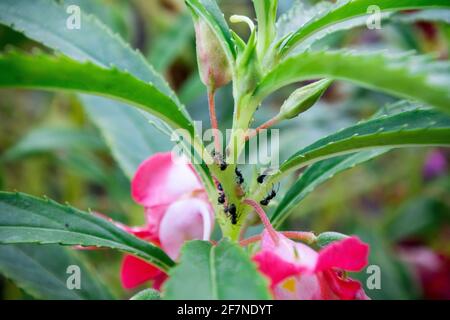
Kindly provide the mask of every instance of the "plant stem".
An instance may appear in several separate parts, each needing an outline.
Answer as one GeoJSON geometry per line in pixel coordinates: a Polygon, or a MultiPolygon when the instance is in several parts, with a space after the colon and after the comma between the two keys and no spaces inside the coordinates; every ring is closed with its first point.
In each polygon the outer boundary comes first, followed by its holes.
{"type": "Polygon", "coordinates": [[[254,208],[254,209],[259,216],[264,226],[268,232],[274,243],[277,244],[279,240],[278,234],[277,233],[271,224],[266,214],[259,204],[253,200],[249,199],[245,199],[243,202],[248,205],[254,208]]]}
{"type": "Polygon", "coordinates": [[[216,154],[221,154],[221,149],[222,151],[219,133],[218,124],[215,107],[215,90],[211,88],[208,88],[208,101],[210,118],[211,126],[213,130],[214,141],[216,154]]]}
{"type": "MultiPolygon", "coordinates": [[[[298,240],[311,244],[316,240],[316,236],[311,232],[305,232],[289,231],[285,231],[283,232],[279,232],[288,238],[294,240],[298,240]]],[[[242,246],[246,246],[253,243],[260,241],[262,237],[261,235],[256,235],[243,240],[241,240],[239,244],[242,246]]]]}
{"type": "Polygon", "coordinates": [[[245,141],[247,141],[254,137],[258,135],[260,131],[267,129],[271,127],[280,121],[280,117],[276,116],[274,117],[255,129],[250,131],[251,132],[247,134],[245,138],[245,141]]]}

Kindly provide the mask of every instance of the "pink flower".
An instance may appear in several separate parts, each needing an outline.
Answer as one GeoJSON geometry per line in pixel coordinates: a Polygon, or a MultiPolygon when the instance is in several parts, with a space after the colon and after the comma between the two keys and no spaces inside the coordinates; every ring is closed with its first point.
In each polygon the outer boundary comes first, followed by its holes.
{"type": "Polygon", "coordinates": [[[253,258],[262,273],[270,279],[272,292],[275,298],[280,300],[293,299],[309,300],[314,299],[368,299],[363,290],[360,283],[347,277],[345,271],[359,272],[367,265],[369,248],[367,244],[363,243],[356,237],[350,237],[330,244],[318,252],[303,243],[294,242],[280,233],[276,233],[276,238],[267,231],[263,231],[261,243],[261,250],[253,258]]]}
{"type": "Polygon", "coordinates": [[[420,246],[408,246],[402,247],[399,251],[400,258],[412,267],[412,271],[419,281],[422,288],[424,298],[428,299],[445,300],[450,300],[450,258],[444,254],[436,252],[427,247],[418,245],[420,246]]]}
{"type": "Polygon", "coordinates": [[[439,177],[444,175],[448,168],[447,158],[444,152],[438,149],[435,149],[428,154],[425,161],[423,168],[423,174],[424,178],[428,181],[439,177]]]}
{"type": "MultiPolygon", "coordinates": [[[[132,228],[125,226],[120,227],[140,238],[159,246],[173,259],[177,259],[181,247],[185,241],[195,239],[208,240],[212,231],[214,218],[212,208],[207,199],[205,191],[197,175],[191,166],[181,161],[173,161],[171,153],[159,153],[144,161],[139,167],[133,179],[131,187],[133,200],[145,207],[146,225],[142,227],[132,228]]],[[[126,255],[122,264],[121,275],[122,285],[129,290],[150,280],[154,280],[153,287],[158,289],[167,277],[164,273],[152,265],[134,256],[126,255]]]]}

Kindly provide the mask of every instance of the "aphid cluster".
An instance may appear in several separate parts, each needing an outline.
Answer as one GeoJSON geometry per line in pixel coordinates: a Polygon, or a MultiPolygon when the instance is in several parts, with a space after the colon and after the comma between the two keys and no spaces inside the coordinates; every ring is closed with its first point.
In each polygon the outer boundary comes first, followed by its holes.
{"type": "Polygon", "coordinates": [[[217,184],[218,194],[219,192],[218,203],[220,204],[224,204],[226,199],[225,194],[223,190],[223,188],[221,184],[219,183],[217,184]]]}
{"type": "Polygon", "coordinates": [[[218,199],[218,203],[224,205],[224,211],[230,218],[233,225],[237,224],[237,213],[236,206],[233,204],[229,204],[231,205],[226,204],[226,196],[223,189],[222,185],[219,183],[217,183],[217,187],[219,195],[218,199]]]}
{"type": "MultiPolygon", "coordinates": [[[[218,203],[224,206],[224,211],[231,220],[232,225],[236,225],[238,221],[237,209],[235,204],[228,204],[227,201],[225,193],[221,184],[217,182],[218,195],[219,193],[218,199],[218,203]]],[[[239,188],[242,189],[241,185],[244,183],[244,179],[243,175],[239,169],[235,167],[236,181],[236,182],[239,188]]],[[[214,155],[217,156],[217,154],[214,155]]]]}

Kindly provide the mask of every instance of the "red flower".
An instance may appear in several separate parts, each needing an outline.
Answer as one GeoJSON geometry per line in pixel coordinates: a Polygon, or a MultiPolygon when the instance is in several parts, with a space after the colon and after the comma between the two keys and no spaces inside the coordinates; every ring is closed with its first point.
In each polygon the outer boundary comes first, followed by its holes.
{"type": "MultiPolygon", "coordinates": [[[[199,179],[190,165],[182,161],[173,161],[171,153],[161,153],[153,156],[143,162],[138,169],[133,179],[131,187],[133,199],[145,207],[146,223],[145,227],[132,228],[121,225],[123,229],[162,248],[171,258],[177,259],[181,247],[185,241],[195,239],[208,240],[212,231],[214,218],[212,208],[207,200],[207,196],[199,179]]],[[[123,261],[121,271],[121,279],[124,287],[130,289],[154,279],[153,287],[158,289],[167,277],[164,273],[152,265],[134,256],[126,255],[123,261]]]]}
{"type": "Polygon", "coordinates": [[[346,277],[346,271],[360,271],[367,265],[369,248],[367,244],[363,243],[356,237],[350,237],[333,243],[317,252],[305,244],[295,242],[287,238],[280,233],[276,233],[276,240],[268,231],[264,231],[261,243],[261,251],[254,256],[254,261],[258,264],[259,270],[271,280],[271,289],[275,299],[347,299],[368,299],[359,282],[346,277]]]}

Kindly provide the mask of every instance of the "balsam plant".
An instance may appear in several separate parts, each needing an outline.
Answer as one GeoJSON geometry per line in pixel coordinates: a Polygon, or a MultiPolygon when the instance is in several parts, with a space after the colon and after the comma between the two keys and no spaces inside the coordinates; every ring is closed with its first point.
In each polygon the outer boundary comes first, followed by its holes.
{"type": "MultiPolygon", "coordinates": [[[[191,298],[212,299],[248,299],[284,298],[288,294],[305,298],[366,298],[358,285],[356,290],[304,291],[296,277],[301,273],[317,282],[331,283],[329,279],[354,284],[351,279],[334,270],[359,271],[367,264],[367,247],[356,238],[332,232],[316,235],[309,232],[275,231],[304,198],[318,186],[338,173],[381,155],[395,148],[450,145],[450,64],[410,53],[366,52],[355,50],[329,50],[320,46],[320,39],[330,34],[366,24],[368,6],[378,6],[386,24],[405,10],[449,9],[449,0],[359,0],[320,3],[316,6],[295,8],[277,22],[277,0],[253,0],[257,23],[245,16],[232,15],[230,22],[248,24],[249,35],[246,41],[231,29],[215,0],[186,0],[194,22],[200,78],[207,88],[211,125],[214,131],[212,148],[204,143],[188,112],[169,86],[144,58],[93,16],[82,14],[81,30],[66,30],[65,25],[67,16],[64,5],[50,0],[1,0],[0,5],[0,22],[50,49],[53,53],[27,53],[11,50],[0,55],[0,86],[75,92],[88,110],[101,106],[105,114],[119,112],[125,108],[136,117],[144,117],[177,140],[194,167],[205,194],[212,213],[220,228],[223,239],[219,243],[206,241],[188,242],[181,251],[180,259],[168,249],[132,235],[130,230],[94,214],[21,193],[0,192],[0,244],[57,244],[69,246],[104,247],[120,250],[148,262],[170,277],[161,288],[161,297],[169,299],[191,298]],[[382,110],[371,118],[341,130],[295,152],[274,171],[253,165],[253,176],[243,176],[238,160],[250,139],[256,139],[260,131],[300,116],[316,103],[335,81],[344,81],[399,98],[398,102],[382,110]],[[234,106],[217,106],[233,114],[233,122],[227,146],[221,139],[214,98],[216,90],[231,82],[234,106]],[[271,94],[288,85],[298,85],[280,107],[277,115],[254,129],[254,115],[271,94]],[[260,235],[243,240],[247,226],[255,223],[257,217],[266,230],[260,235]],[[292,175],[296,179],[283,196],[277,189],[279,183],[292,175]],[[280,199],[269,219],[264,210],[276,196],[280,199]],[[318,253],[302,243],[293,243],[289,238],[299,240],[322,250],[318,253]],[[293,256],[287,259],[279,250],[284,245],[293,256]],[[297,260],[312,256],[309,266],[297,260]],[[298,170],[307,168],[298,178],[298,170]]],[[[134,176],[133,150],[124,151],[113,142],[121,137],[110,128],[102,126],[103,133],[111,139],[109,144],[116,159],[128,177],[134,176]]],[[[3,265],[2,271],[38,297],[53,297],[51,292],[45,292],[23,272],[16,273],[3,265]]],[[[89,276],[83,283],[87,283],[79,298],[111,298],[111,294],[89,276]]],[[[152,299],[159,295],[147,290],[134,299],[152,299]]],[[[71,256],[62,253],[58,258],[71,263],[71,256]]],[[[185,238],[209,240],[210,230],[206,237],[190,236],[185,238]]],[[[202,219],[204,226],[208,220],[206,212],[202,219]]],[[[65,298],[74,298],[69,290],[65,298]]],[[[440,16],[428,15],[432,19],[440,16]]]]}

